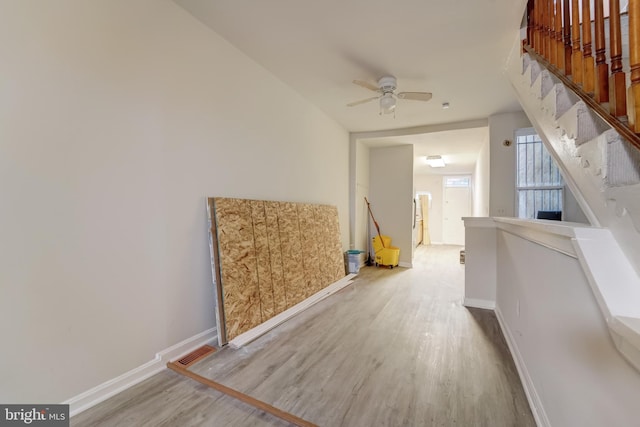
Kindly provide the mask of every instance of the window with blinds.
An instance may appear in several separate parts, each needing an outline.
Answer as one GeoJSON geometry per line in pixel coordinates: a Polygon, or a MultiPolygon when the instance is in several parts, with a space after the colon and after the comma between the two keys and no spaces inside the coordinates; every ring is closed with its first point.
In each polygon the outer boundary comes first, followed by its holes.
{"type": "Polygon", "coordinates": [[[563,211],[564,182],[559,169],[533,128],[530,129],[522,129],[516,134],[517,168],[516,180],[517,194],[517,209],[519,218],[536,218],[539,211],[563,211]]]}

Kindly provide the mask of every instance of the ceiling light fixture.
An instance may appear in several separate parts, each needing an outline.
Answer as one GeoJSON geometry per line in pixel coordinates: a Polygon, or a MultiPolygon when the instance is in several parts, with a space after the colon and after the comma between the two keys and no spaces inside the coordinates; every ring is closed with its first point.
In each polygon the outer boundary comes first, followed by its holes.
{"type": "Polygon", "coordinates": [[[391,92],[388,92],[383,94],[380,98],[380,103],[379,101],[380,109],[380,114],[390,114],[395,112],[396,104],[396,100],[391,92]]]}
{"type": "Polygon", "coordinates": [[[445,163],[443,158],[439,155],[434,155],[436,156],[427,156],[426,158],[426,162],[430,167],[434,168],[438,168],[445,167],[445,163]]]}

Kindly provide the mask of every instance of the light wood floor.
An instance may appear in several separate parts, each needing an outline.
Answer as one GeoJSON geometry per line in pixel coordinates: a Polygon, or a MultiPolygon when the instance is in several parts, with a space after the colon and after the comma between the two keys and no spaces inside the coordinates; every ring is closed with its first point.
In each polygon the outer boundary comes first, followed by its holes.
{"type": "MultiPolygon", "coordinates": [[[[419,247],[413,269],[396,268],[391,270],[368,267],[362,269],[355,283],[238,351],[225,348],[192,367],[193,371],[322,426],[536,426],[510,354],[492,311],[463,308],[464,266],[459,264],[459,246],[419,247]]],[[[72,426],[283,426],[287,423],[172,372],[166,371],[72,418],[72,426]]]]}

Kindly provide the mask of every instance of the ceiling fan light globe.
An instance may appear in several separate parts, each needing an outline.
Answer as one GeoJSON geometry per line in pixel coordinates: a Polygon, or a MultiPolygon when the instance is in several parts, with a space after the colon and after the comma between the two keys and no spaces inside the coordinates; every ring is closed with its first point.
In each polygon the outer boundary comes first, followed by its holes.
{"type": "Polygon", "coordinates": [[[386,94],[380,98],[380,108],[382,113],[385,114],[389,114],[393,113],[396,107],[396,99],[389,93],[387,94],[386,94]]]}

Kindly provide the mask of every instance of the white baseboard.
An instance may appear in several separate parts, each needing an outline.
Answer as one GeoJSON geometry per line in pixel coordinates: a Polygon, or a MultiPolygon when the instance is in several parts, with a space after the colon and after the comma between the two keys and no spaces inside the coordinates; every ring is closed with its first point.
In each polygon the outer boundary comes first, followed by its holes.
{"type": "Polygon", "coordinates": [[[198,348],[204,345],[211,344],[216,340],[217,334],[215,327],[187,339],[156,354],[154,359],[121,375],[69,399],[61,403],[70,405],[70,416],[72,417],[121,392],[151,377],[166,368],[166,363],[172,361],[176,360],[198,348]]]}
{"type": "Polygon", "coordinates": [[[495,301],[479,299],[468,298],[464,298],[463,306],[484,309],[495,310],[496,306],[495,301]]]}
{"type": "Polygon", "coordinates": [[[412,262],[399,262],[398,265],[400,267],[411,268],[413,267],[412,262]]]}
{"type": "Polygon", "coordinates": [[[499,307],[496,306],[495,313],[513,358],[533,415],[538,427],[550,427],[551,425],[545,411],[541,401],[530,376],[523,358],[520,353],[516,342],[510,330],[505,322],[499,307]]]}
{"type": "Polygon", "coordinates": [[[236,337],[229,342],[230,347],[237,349],[256,339],[270,330],[320,301],[352,283],[357,274],[349,274],[328,286],[315,294],[263,323],[236,337]]]}

